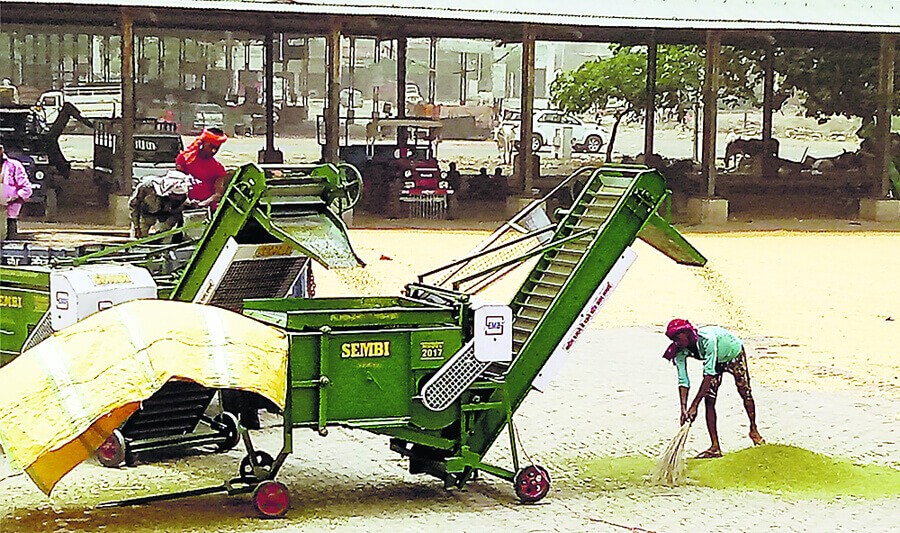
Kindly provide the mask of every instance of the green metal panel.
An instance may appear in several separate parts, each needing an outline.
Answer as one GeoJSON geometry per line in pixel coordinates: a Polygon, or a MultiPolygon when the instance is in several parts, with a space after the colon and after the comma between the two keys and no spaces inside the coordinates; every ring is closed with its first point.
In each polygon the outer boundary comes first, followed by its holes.
{"type": "MultiPolygon", "coordinates": [[[[326,267],[349,267],[363,264],[352,249],[342,220],[329,209],[325,199],[308,196],[281,196],[292,192],[268,182],[265,172],[256,165],[248,164],[238,170],[225,192],[221,202],[179,281],[170,294],[170,298],[187,301],[193,300],[213,265],[231,237],[241,244],[288,243],[326,267]]],[[[322,194],[327,196],[331,190],[327,185],[332,179],[327,171],[320,175],[316,174],[324,183],[322,194]]]]}
{"type": "Polygon", "coordinates": [[[334,329],[345,328],[377,327],[382,328],[417,327],[431,325],[453,324],[457,322],[453,308],[420,302],[405,297],[352,297],[348,298],[278,299],[246,300],[243,308],[249,315],[260,311],[267,312],[272,316],[280,313],[285,315],[280,324],[292,331],[313,330],[326,326],[334,329]]]}
{"type": "Polygon", "coordinates": [[[706,260],[678,231],[659,215],[654,214],[637,236],[659,251],[680,264],[692,266],[705,266],[706,260]]]}
{"type": "MultiPolygon", "coordinates": [[[[505,377],[507,392],[513,412],[517,409],[531,388],[531,384],[599,284],[623,253],[633,242],[646,223],[656,212],[668,193],[664,178],[657,171],[604,167],[593,175],[576,201],[570,213],[561,221],[554,238],[558,239],[579,230],[579,218],[587,213],[587,202],[591,192],[600,191],[601,187],[624,188],[621,198],[611,205],[609,214],[590,245],[574,267],[568,279],[558,291],[540,321],[519,351],[505,377]]],[[[486,411],[474,423],[475,431],[468,443],[471,450],[482,457],[499,435],[507,421],[505,416],[497,411],[486,411]]],[[[522,294],[535,289],[535,275],[546,269],[558,252],[550,250],[543,255],[513,301],[514,309],[522,294]]]]}
{"type": "Polygon", "coordinates": [[[328,336],[327,348],[323,347],[322,357],[329,358],[327,373],[331,383],[326,389],[328,394],[328,420],[351,420],[405,417],[409,415],[410,395],[409,377],[410,373],[409,343],[410,331],[387,330],[371,333],[337,332],[328,336]]]}
{"type": "Polygon", "coordinates": [[[0,271],[0,366],[4,365],[19,355],[29,335],[49,308],[50,297],[49,292],[49,269],[37,267],[17,267],[1,266],[0,271]]]}

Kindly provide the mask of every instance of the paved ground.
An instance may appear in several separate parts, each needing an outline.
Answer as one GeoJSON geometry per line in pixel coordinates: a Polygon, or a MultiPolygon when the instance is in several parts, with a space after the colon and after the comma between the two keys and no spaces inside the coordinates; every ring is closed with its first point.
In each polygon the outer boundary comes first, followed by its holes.
{"type": "MultiPolygon", "coordinates": [[[[3,531],[76,530],[151,531],[291,531],[302,530],[374,531],[387,528],[402,531],[449,529],[455,531],[622,531],[624,526],[659,531],[889,531],[900,514],[900,497],[871,501],[846,498],[829,501],[800,501],[775,495],[692,487],[668,489],[627,483],[600,492],[574,474],[579,460],[600,456],[655,455],[676,430],[677,403],[673,369],[658,357],[666,340],[652,328],[621,328],[610,330],[590,329],[548,393],[531,393],[517,417],[520,438],[530,458],[548,467],[555,481],[550,495],[538,506],[519,505],[508,483],[485,476],[465,491],[445,492],[434,478],[407,475],[403,462],[387,449],[387,439],[362,432],[336,431],[324,439],[306,430],[295,431],[294,453],[279,476],[291,491],[293,507],[284,520],[262,521],[255,518],[248,497],[205,496],[138,507],[102,510],[92,509],[95,503],[142,493],[210,485],[234,472],[242,453],[178,457],[115,472],[87,462],[63,480],[49,501],[23,476],[5,477],[0,483],[3,531]]],[[[855,394],[787,391],[756,385],[760,430],[770,442],[790,444],[814,451],[897,467],[900,462],[896,425],[900,401],[855,394]]],[[[736,393],[725,383],[719,404],[721,441],[726,452],[749,446],[744,417],[736,393]]],[[[261,431],[256,443],[270,451],[276,451],[281,436],[274,426],[261,431]]],[[[689,453],[706,448],[706,432],[696,428],[689,437],[689,453]]],[[[498,444],[492,454],[498,463],[507,463],[506,447],[498,444]]],[[[266,425],[277,425],[276,417],[269,417],[266,425]]],[[[751,372],[758,357],[751,357],[751,372]]]]}

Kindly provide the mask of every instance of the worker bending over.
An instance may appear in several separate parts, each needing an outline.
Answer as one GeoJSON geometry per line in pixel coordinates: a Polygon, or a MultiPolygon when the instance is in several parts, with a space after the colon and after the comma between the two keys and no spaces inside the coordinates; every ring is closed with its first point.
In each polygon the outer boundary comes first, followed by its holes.
{"type": "Polygon", "coordinates": [[[699,454],[697,458],[713,458],[722,456],[718,438],[715,405],[718,390],[725,372],[732,374],[738,392],[742,399],[750,424],[749,435],[755,445],[764,444],[764,440],[758,431],[755,418],[755,403],[752,396],[746,354],[741,339],[722,327],[712,325],[694,328],[688,320],[674,319],[667,325],[666,336],[673,341],[664,354],[664,358],[672,362],[677,368],[681,408],[681,423],[692,421],[696,418],[701,398],[705,401],[707,427],[711,441],[710,448],[699,454]],[[687,403],[690,384],[687,372],[687,356],[703,361],[703,379],[700,388],[689,407],[687,403]]]}
{"type": "Polygon", "coordinates": [[[158,231],[166,231],[182,224],[183,220],[183,211],[188,204],[188,196],[193,180],[189,175],[176,171],[170,171],[164,176],[148,176],[143,179],[134,190],[129,203],[133,232],[135,238],[147,237],[155,224],[159,224],[158,231]]]}

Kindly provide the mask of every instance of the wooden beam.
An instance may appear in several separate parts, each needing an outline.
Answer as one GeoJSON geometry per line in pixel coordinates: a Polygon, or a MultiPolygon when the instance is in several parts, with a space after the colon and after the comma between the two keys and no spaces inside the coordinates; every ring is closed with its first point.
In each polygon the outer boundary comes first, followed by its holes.
{"type": "MultiPolygon", "coordinates": [[[[397,117],[401,119],[406,118],[407,97],[406,92],[407,68],[407,58],[408,42],[406,37],[398,37],[397,43],[397,117]]],[[[398,146],[407,146],[407,138],[408,132],[407,128],[398,128],[398,146]]]]}
{"type": "Polygon", "coordinates": [[[129,196],[132,192],[132,169],[134,158],[134,145],[133,138],[135,126],[136,110],[134,75],[134,28],[133,19],[128,9],[121,9],[120,14],[121,46],[121,59],[122,111],[122,154],[123,164],[121,180],[118,193],[129,196]]]}
{"type": "Polygon", "coordinates": [[[520,118],[520,134],[519,151],[520,163],[519,167],[521,175],[517,177],[525,193],[530,195],[533,184],[534,165],[531,140],[533,135],[534,90],[535,78],[535,35],[533,29],[526,24],[523,29],[522,44],[522,68],[520,118]]]}
{"type": "Polygon", "coordinates": [[[275,151],[274,142],[274,36],[272,30],[265,32],[264,45],[264,92],[266,116],[265,155],[263,162],[276,162],[270,161],[269,156],[275,151]]]}
{"type": "Polygon", "coordinates": [[[716,146],[717,124],[717,94],[719,86],[720,66],[720,45],[721,41],[719,31],[708,31],[706,41],[706,56],[703,92],[703,144],[702,162],[703,174],[707,181],[707,197],[715,197],[716,173],[716,146]]]}
{"type": "Polygon", "coordinates": [[[436,88],[437,66],[437,45],[438,39],[432,36],[429,41],[429,64],[428,87],[428,102],[432,105],[434,105],[436,101],[436,88]]]}
{"type": "Polygon", "coordinates": [[[876,144],[878,152],[878,158],[881,181],[881,198],[887,197],[891,189],[890,168],[892,160],[891,151],[890,124],[895,105],[894,98],[894,86],[896,47],[896,35],[882,34],[881,39],[879,66],[878,95],[878,106],[876,114],[876,144]]]}
{"type": "Polygon", "coordinates": [[[339,141],[340,137],[339,126],[339,116],[340,104],[339,100],[340,84],[340,62],[341,28],[336,22],[326,37],[326,91],[327,97],[324,115],[325,141],[325,152],[323,156],[325,162],[339,163],[339,141]]]}
{"type": "Polygon", "coordinates": [[[648,157],[652,155],[654,150],[654,141],[656,97],[657,59],[657,46],[655,32],[651,37],[647,45],[648,49],[648,58],[646,82],[647,104],[645,111],[644,154],[644,163],[648,162],[648,157]]]}
{"type": "MultiPolygon", "coordinates": [[[[765,55],[763,60],[764,78],[763,105],[762,128],[762,141],[770,141],[772,138],[774,102],[774,62],[773,58],[774,50],[774,46],[770,44],[765,49],[765,55]]],[[[764,150],[764,154],[769,154],[768,150],[764,150]]]]}

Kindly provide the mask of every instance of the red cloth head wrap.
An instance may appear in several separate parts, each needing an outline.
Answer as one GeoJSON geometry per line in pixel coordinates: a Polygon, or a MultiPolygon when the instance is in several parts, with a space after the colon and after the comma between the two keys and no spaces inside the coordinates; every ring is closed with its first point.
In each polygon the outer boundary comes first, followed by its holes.
{"type": "Polygon", "coordinates": [[[674,364],[674,360],[679,350],[675,343],[671,343],[666,349],[663,355],[663,358],[670,361],[674,364]]]}
{"type": "Polygon", "coordinates": [[[218,133],[205,128],[191,143],[182,153],[184,155],[185,161],[189,164],[195,160],[200,149],[201,145],[209,145],[219,147],[229,138],[222,132],[218,133]]]}
{"type": "Polygon", "coordinates": [[[679,319],[677,318],[670,321],[666,330],[666,336],[674,341],[676,335],[682,332],[687,332],[690,343],[693,344],[697,339],[697,332],[690,322],[684,319],[679,319]]]}

